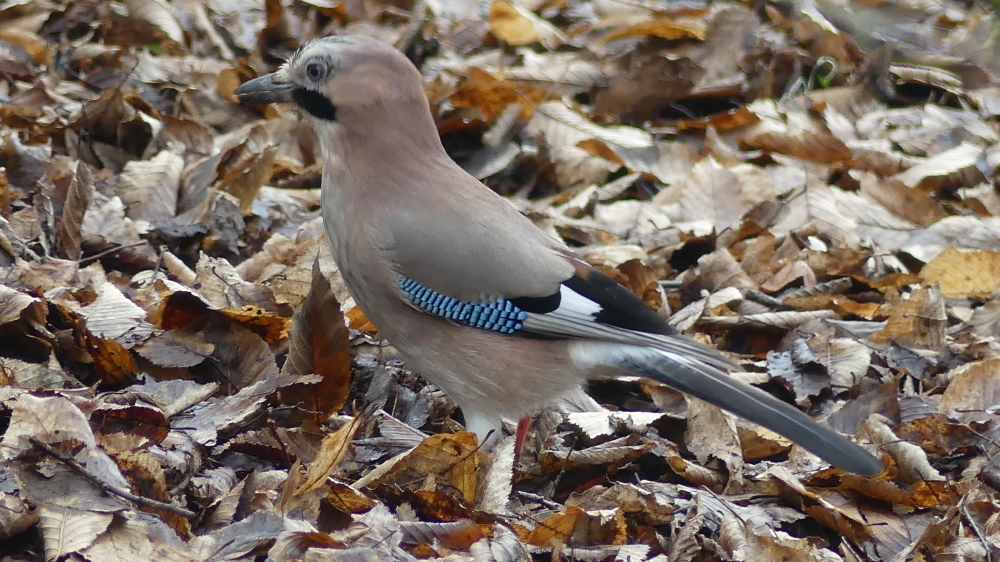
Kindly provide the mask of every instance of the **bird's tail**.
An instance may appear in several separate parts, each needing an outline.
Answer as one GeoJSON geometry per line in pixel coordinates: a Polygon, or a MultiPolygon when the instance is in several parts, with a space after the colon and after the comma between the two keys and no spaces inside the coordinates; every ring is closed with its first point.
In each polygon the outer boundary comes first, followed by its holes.
{"type": "Polygon", "coordinates": [[[716,368],[686,356],[658,349],[633,345],[588,342],[574,350],[574,360],[588,365],[595,372],[605,372],[609,369],[644,376],[706,401],[774,431],[782,435],[840,469],[866,476],[874,476],[884,471],[881,462],[866,450],[830,429],[814,421],[799,410],[763,391],[731,377],[716,368]]]}

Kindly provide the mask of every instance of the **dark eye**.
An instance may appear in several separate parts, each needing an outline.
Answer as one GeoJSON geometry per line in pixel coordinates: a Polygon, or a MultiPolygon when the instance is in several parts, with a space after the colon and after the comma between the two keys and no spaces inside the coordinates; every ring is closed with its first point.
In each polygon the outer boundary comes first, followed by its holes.
{"type": "Polygon", "coordinates": [[[308,78],[313,81],[317,82],[322,79],[325,73],[325,69],[323,65],[318,63],[311,63],[306,66],[306,73],[308,78]]]}

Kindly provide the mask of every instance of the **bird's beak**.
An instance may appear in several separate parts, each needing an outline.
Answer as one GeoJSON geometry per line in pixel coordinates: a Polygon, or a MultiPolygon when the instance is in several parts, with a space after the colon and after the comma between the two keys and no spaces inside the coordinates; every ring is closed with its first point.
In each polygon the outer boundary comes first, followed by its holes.
{"type": "Polygon", "coordinates": [[[265,104],[291,101],[292,84],[283,79],[281,70],[250,80],[240,85],[234,92],[241,102],[256,104],[265,104]]]}

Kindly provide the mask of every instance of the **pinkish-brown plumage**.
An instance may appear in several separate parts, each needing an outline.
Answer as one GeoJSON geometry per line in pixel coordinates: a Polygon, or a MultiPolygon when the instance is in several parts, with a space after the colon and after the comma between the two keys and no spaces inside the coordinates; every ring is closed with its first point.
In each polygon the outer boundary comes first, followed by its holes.
{"type": "Polygon", "coordinates": [[[869,475],[882,471],[880,462],[861,448],[761,390],[732,379],[723,372],[734,364],[721,354],[676,333],[638,298],[589,266],[453,162],[443,150],[417,70],[401,53],[372,39],[348,36],[317,39],[302,47],[278,72],[244,84],[236,93],[253,102],[293,101],[309,115],[321,144],[324,161],[322,204],[324,221],[333,253],[353,298],[369,318],[417,371],[447,392],[462,409],[469,429],[483,437],[499,428],[502,415],[514,418],[534,411],[592,378],[634,373],[654,378],[775,430],[841,468],[869,475]],[[504,330],[493,326],[497,314],[514,315],[504,330]],[[403,289],[406,281],[419,289],[403,289]]]}

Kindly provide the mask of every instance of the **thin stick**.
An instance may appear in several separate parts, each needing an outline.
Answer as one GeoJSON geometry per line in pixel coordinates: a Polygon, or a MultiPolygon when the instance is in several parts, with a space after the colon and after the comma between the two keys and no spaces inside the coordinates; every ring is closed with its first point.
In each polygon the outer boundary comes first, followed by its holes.
{"type": "Polygon", "coordinates": [[[192,518],[197,514],[186,509],[166,503],[138,496],[104,481],[69,455],[67,455],[34,437],[29,437],[29,442],[34,446],[44,451],[76,471],[106,493],[118,496],[142,506],[167,511],[188,518],[192,518]]]}

